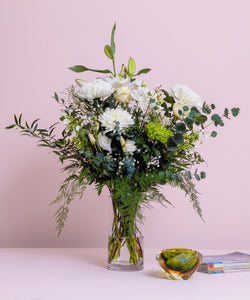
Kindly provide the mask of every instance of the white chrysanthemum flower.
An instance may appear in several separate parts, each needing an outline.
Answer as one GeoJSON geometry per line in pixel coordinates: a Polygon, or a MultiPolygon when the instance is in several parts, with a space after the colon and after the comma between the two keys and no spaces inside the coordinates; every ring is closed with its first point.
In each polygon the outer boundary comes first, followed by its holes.
{"type": "Polygon", "coordinates": [[[82,84],[77,91],[77,95],[81,98],[83,99],[87,99],[92,100],[96,98],[100,98],[110,96],[114,91],[114,89],[111,84],[100,79],[97,79],[92,82],[84,82],[80,83],[82,84]]]}
{"type": "Polygon", "coordinates": [[[117,122],[119,122],[119,129],[122,130],[130,125],[132,125],[134,124],[134,120],[132,118],[131,114],[124,110],[119,107],[115,109],[108,109],[101,115],[100,115],[98,120],[101,122],[102,126],[106,128],[106,132],[111,131],[113,131],[115,127],[117,122]]]}
{"type": "Polygon", "coordinates": [[[148,88],[144,87],[139,87],[136,89],[132,90],[131,95],[132,99],[136,101],[138,106],[141,110],[144,114],[145,113],[150,103],[150,98],[149,94],[150,90],[148,88]]]}
{"type": "Polygon", "coordinates": [[[101,148],[105,150],[110,152],[112,151],[111,144],[111,139],[109,138],[105,135],[101,135],[98,139],[98,143],[101,148]]]}
{"type": "Polygon", "coordinates": [[[192,90],[185,85],[175,85],[172,89],[171,87],[172,96],[174,97],[184,104],[183,106],[187,105],[191,107],[196,107],[197,109],[201,109],[202,107],[202,102],[200,96],[192,90]]]}
{"type": "Polygon", "coordinates": [[[123,148],[123,152],[126,153],[127,151],[130,155],[134,154],[132,153],[137,150],[137,147],[135,146],[135,142],[131,140],[127,140],[126,139],[125,144],[123,148]]]}

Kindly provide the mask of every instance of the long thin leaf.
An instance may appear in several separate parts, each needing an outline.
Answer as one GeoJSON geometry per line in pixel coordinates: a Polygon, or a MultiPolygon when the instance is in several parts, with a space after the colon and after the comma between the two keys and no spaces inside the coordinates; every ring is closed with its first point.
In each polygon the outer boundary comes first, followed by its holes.
{"type": "Polygon", "coordinates": [[[114,36],[116,28],[116,23],[114,23],[114,24],[111,35],[111,51],[112,57],[114,57],[115,51],[115,47],[114,36]]]}
{"type": "Polygon", "coordinates": [[[108,69],[102,70],[91,69],[81,65],[77,65],[75,66],[74,66],[67,68],[73,71],[78,73],[88,71],[96,72],[101,73],[111,73],[111,74],[113,73],[109,70],[108,69]]]}
{"type": "Polygon", "coordinates": [[[22,112],[19,117],[18,123],[21,124],[22,114],[22,112]]]}
{"type": "Polygon", "coordinates": [[[39,117],[38,119],[34,120],[31,125],[31,127],[32,129],[34,125],[37,121],[38,123],[39,117]]]}
{"type": "Polygon", "coordinates": [[[137,76],[141,74],[145,74],[151,71],[151,69],[147,68],[143,69],[142,69],[136,74],[134,75],[137,76]]]}
{"type": "Polygon", "coordinates": [[[13,124],[4,128],[6,129],[10,129],[15,127],[16,125],[17,124],[13,124]]]}

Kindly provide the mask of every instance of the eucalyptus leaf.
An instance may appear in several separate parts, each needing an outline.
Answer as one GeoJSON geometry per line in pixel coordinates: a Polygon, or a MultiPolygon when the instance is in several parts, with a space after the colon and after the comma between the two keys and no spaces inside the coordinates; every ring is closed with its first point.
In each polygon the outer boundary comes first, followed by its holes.
{"type": "Polygon", "coordinates": [[[184,123],[180,122],[181,123],[177,123],[175,126],[175,130],[176,128],[177,133],[185,133],[186,131],[186,125],[184,123]]]}
{"type": "Polygon", "coordinates": [[[197,181],[200,181],[200,176],[198,174],[194,174],[195,177],[197,181]]]}
{"type": "Polygon", "coordinates": [[[240,108],[232,108],[231,111],[233,116],[235,117],[239,114],[240,108]]]}
{"type": "Polygon", "coordinates": [[[176,141],[173,136],[170,136],[167,141],[167,147],[169,151],[174,152],[178,150],[176,141]]]}
{"type": "Polygon", "coordinates": [[[215,126],[221,125],[222,127],[224,125],[221,118],[218,114],[213,114],[211,117],[211,119],[214,123],[215,126]]]}
{"type": "Polygon", "coordinates": [[[184,119],[185,124],[189,127],[188,128],[192,129],[193,128],[194,120],[188,117],[184,119]]]}
{"type": "Polygon", "coordinates": [[[195,124],[197,125],[204,124],[207,120],[207,116],[203,115],[198,115],[200,116],[195,117],[195,124]]]}
{"type": "Polygon", "coordinates": [[[216,131],[212,131],[211,133],[211,137],[216,137],[217,136],[217,132],[216,131]]]}
{"type": "Polygon", "coordinates": [[[200,178],[203,179],[207,178],[206,177],[206,174],[203,170],[200,174],[200,178]]]}
{"type": "Polygon", "coordinates": [[[177,145],[179,145],[183,143],[184,142],[184,138],[182,134],[178,133],[174,135],[174,139],[177,145]]]}

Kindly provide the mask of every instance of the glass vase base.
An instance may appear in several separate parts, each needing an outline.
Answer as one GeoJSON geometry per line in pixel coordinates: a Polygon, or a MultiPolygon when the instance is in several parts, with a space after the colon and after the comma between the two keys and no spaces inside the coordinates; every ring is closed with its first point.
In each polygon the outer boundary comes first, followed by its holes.
{"type": "Polygon", "coordinates": [[[143,270],[144,266],[142,265],[128,265],[124,264],[124,266],[121,261],[119,264],[109,264],[108,262],[108,267],[107,265],[108,270],[117,271],[132,272],[135,271],[139,271],[143,270]]]}
{"type": "Polygon", "coordinates": [[[131,272],[135,271],[139,271],[143,269],[144,262],[143,257],[143,236],[136,236],[134,237],[109,237],[108,256],[108,263],[107,267],[109,270],[131,272]]]}

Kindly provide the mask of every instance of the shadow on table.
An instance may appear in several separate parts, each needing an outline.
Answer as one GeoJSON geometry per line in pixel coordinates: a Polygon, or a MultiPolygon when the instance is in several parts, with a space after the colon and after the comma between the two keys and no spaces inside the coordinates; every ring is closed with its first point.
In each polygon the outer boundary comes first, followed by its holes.
{"type": "Polygon", "coordinates": [[[151,270],[153,271],[148,271],[144,272],[144,275],[151,277],[165,279],[166,281],[166,276],[164,275],[162,271],[158,270],[160,271],[156,270],[151,270]]]}

